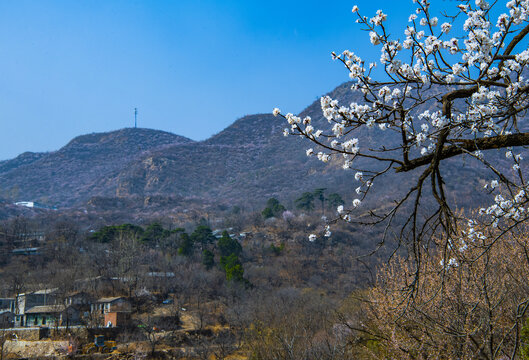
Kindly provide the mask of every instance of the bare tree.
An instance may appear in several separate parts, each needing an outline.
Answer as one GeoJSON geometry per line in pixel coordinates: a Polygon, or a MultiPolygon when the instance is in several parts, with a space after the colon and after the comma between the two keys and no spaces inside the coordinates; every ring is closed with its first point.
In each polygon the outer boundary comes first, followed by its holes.
{"type": "Polygon", "coordinates": [[[335,318],[333,312],[335,305],[332,300],[315,292],[309,291],[302,292],[292,288],[285,288],[272,293],[268,293],[264,296],[258,292],[253,297],[248,299],[243,311],[247,313],[246,318],[247,323],[245,327],[243,347],[251,358],[262,359],[352,359],[352,354],[347,343],[334,329],[335,318]]]}
{"type": "Polygon", "coordinates": [[[140,266],[141,265],[142,245],[134,234],[127,232],[120,232],[116,238],[112,243],[110,254],[111,261],[114,271],[121,283],[126,285],[128,296],[132,297],[140,284],[142,277],[143,279],[140,266]]]}

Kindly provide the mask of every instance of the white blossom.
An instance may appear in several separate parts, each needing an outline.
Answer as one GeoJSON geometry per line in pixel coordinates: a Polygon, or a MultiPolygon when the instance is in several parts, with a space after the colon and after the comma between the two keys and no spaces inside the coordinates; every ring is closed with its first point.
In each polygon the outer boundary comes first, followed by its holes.
{"type": "MultiPolygon", "coordinates": [[[[332,234],[330,230],[330,226],[328,225],[326,225],[325,228],[324,237],[330,237],[331,235],[332,234]]],[[[324,220],[326,220],[325,218],[324,220]]]]}
{"type": "Polygon", "coordinates": [[[450,23],[446,22],[442,24],[441,27],[442,32],[448,34],[450,31],[452,27],[452,25],[450,23]]]}
{"type": "MultiPolygon", "coordinates": [[[[283,115],[289,126],[283,133],[301,135],[316,143],[315,148],[306,150],[308,156],[315,154],[320,161],[339,160],[343,170],[355,169],[350,175],[360,182],[354,191],[359,198],[354,200],[352,207],[357,207],[371,191],[372,180],[381,175],[383,167],[370,167],[368,161],[387,161],[389,171],[418,158],[432,156],[437,146],[457,147],[474,139],[480,141],[499,136],[522,133],[524,128],[521,119],[529,105],[527,70],[529,66],[529,50],[525,39],[504,58],[506,46],[529,23],[529,0],[509,0],[504,4],[482,0],[454,4],[459,12],[456,17],[441,15],[435,17],[427,0],[421,0],[414,14],[409,15],[402,39],[394,38],[385,26],[387,16],[379,9],[373,17],[358,16],[358,6],[353,6],[352,11],[367,31],[371,44],[379,47],[379,58],[364,60],[350,50],[332,54],[333,58],[346,66],[351,83],[350,89],[359,95],[349,104],[343,104],[327,95],[321,97],[320,103],[323,116],[329,124],[323,126],[307,117],[302,119],[290,113],[283,115]],[[451,103],[451,114],[442,106],[444,96],[455,89],[469,89],[469,93],[451,103]],[[395,133],[403,141],[396,146],[392,139],[395,133]],[[491,7],[506,6],[505,14],[491,7]],[[383,80],[371,78],[383,73],[383,80]],[[379,60],[382,65],[377,70],[373,70],[379,60]],[[384,137],[375,133],[379,130],[385,131],[384,137]]],[[[477,146],[469,150],[462,149],[474,157],[468,161],[481,163],[506,185],[500,188],[498,180],[488,181],[485,187],[491,195],[489,205],[481,207],[480,216],[490,219],[488,225],[497,226],[504,221],[521,221],[529,216],[526,209],[528,182],[524,179],[522,147],[504,149],[508,165],[499,168],[508,171],[499,175],[495,167],[487,167],[486,151],[477,146]]],[[[484,236],[474,225],[468,228],[466,240],[468,244],[484,236]]],[[[450,251],[467,251],[467,243],[454,240],[450,251]]],[[[350,221],[349,210],[342,206],[337,209],[342,220],[350,221]]],[[[445,258],[447,268],[458,266],[458,259],[449,255],[445,258]]],[[[276,107],[273,112],[274,116],[280,115],[281,111],[276,107]]],[[[449,180],[446,175],[438,183],[449,180]]],[[[432,164],[430,158],[420,159],[432,164]]]]}
{"type": "Polygon", "coordinates": [[[370,40],[373,45],[377,45],[380,44],[380,38],[378,34],[376,32],[372,31],[368,34],[370,35],[370,40]]]}

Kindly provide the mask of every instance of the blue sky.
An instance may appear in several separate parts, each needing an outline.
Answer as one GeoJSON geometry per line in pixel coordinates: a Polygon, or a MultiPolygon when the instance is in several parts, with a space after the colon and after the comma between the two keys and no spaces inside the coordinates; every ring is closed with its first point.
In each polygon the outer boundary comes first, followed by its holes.
{"type": "MultiPolygon", "coordinates": [[[[133,126],[133,108],[138,107],[140,127],[159,129],[201,140],[215,134],[246,114],[270,112],[276,105],[285,111],[299,112],[319,96],[347,80],[347,73],[341,65],[331,60],[330,51],[350,49],[361,55],[372,53],[373,59],[379,51],[369,46],[368,37],[355,22],[351,11],[354,1],[242,1],[178,0],[170,1],[64,0],[1,0],[0,8],[0,159],[11,158],[25,151],[55,151],[77,135],[133,126]]],[[[413,5],[411,1],[363,1],[356,2],[364,14],[370,16],[380,7],[390,14],[389,25],[401,34],[413,5]]]]}

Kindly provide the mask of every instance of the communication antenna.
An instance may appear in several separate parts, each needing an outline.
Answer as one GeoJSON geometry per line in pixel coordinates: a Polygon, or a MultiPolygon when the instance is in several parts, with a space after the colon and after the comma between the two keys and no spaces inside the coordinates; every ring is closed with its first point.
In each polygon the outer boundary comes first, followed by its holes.
{"type": "Polygon", "coordinates": [[[137,108],[134,108],[134,128],[137,128],[137,108]]]}

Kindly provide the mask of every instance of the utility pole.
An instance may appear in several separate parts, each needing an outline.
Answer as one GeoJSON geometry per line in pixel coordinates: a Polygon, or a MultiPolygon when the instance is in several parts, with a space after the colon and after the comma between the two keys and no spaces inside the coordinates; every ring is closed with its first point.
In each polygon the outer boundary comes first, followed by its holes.
{"type": "Polygon", "coordinates": [[[137,128],[137,108],[134,108],[134,128],[137,128]]]}

